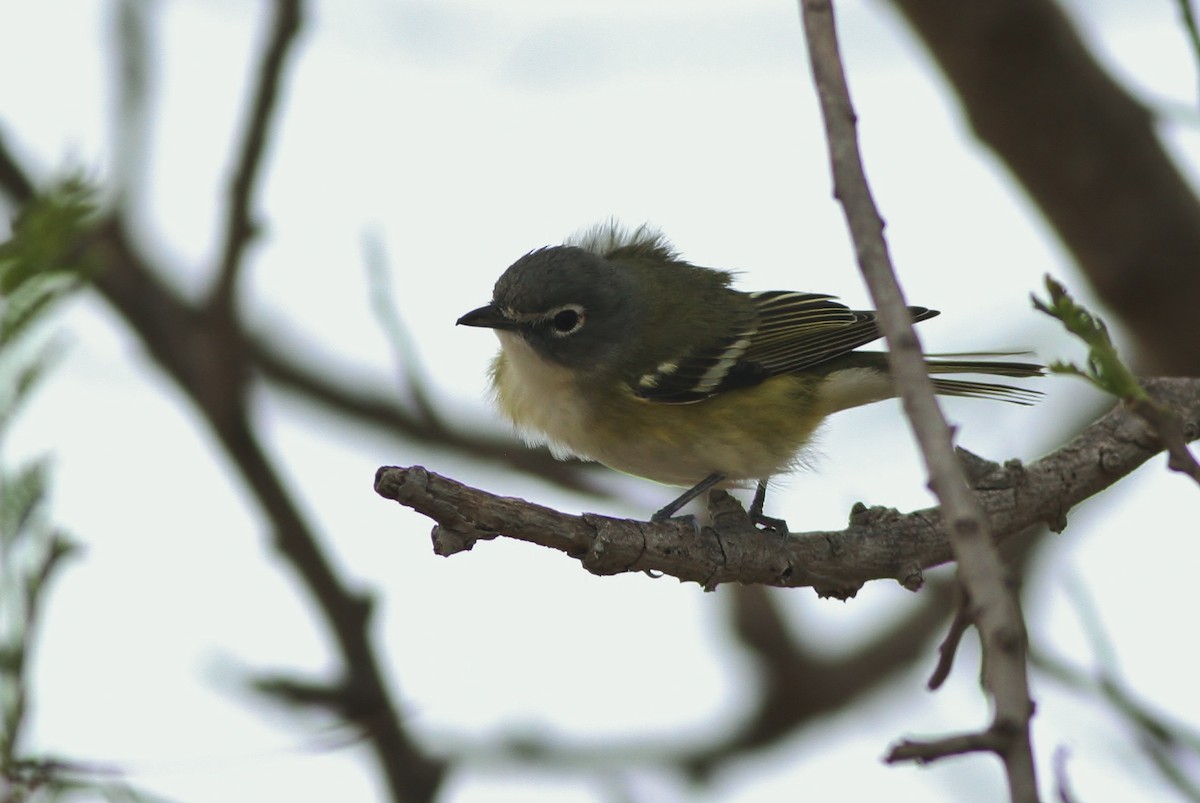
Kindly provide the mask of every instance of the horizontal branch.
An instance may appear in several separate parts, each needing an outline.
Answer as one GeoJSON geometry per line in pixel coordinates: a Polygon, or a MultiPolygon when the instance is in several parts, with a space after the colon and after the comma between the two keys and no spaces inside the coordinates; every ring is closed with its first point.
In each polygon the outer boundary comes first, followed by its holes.
{"type": "MultiPolygon", "coordinates": [[[[376,474],[375,492],[424,514],[438,523],[433,531],[434,551],[445,556],[469,549],[477,542],[502,535],[555,549],[579,560],[588,571],[600,575],[635,571],[658,572],[713,588],[726,581],[788,587],[812,586],[821,596],[850,597],[867,581],[892,577],[914,591],[921,584],[923,571],[952,559],[938,507],[902,514],[891,509],[855,507],[848,528],[839,531],[796,533],[784,539],[756,530],[738,504],[726,494],[712,495],[712,526],[694,527],[687,519],[659,523],[611,518],[594,514],[570,515],[516,498],[499,497],[416,467],[381,467],[376,474]]],[[[1012,460],[1001,466],[964,453],[973,488],[989,518],[997,541],[1040,523],[1061,532],[1070,508],[1116,482],[1162,450],[1162,442],[1146,422],[1120,405],[1055,452],[1026,466],[1012,460]]],[[[1144,386],[1153,399],[1179,417],[1188,442],[1200,437],[1200,378],[1145,379],[1144,386]]]]}

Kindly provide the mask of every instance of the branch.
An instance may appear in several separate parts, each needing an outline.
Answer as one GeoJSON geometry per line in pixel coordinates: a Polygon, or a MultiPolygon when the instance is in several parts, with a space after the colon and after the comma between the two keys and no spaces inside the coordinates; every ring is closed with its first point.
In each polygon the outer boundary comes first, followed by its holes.
{"type": "Polygon", "coordinates": [[[879,325],[888,345],[888,366],[929,472],[931,488],[942,504],[950,544],[958,564],[957,576],[983,647],[983,685],[994,701],[993,725],[978,737],[1004,761],[1011,801],[1038,801],[1038,791],[1028,724],[1033,712],[1026,672],[1026,630],[1017,597],[989,530],[989,521],[979,501],[969,490],[964,473],[955,457],[952,432],[941,412],[883,236],[883,223],[869,189],[857,143],[856,120],[840,56],[832,4],[827,0],[802,0],[801,7],[811,64],[828,138],[836,198],[842,203],[862,273],[878,309],[879,325]]]}
{"type": "MultiPolygon", "coordinates": [[[[857,577],[902,577],[910,588],[921,584],[919,563],[927,557],[926,568],[949,558],[948,544],[925,539],[938,536],[938,510],[924,510],[906,516],[880,509],[854,511],[855,524],[844,532],[795,535],[778,559],[772,550],[782,539],[752,530],[730,536],[726,522],[719,537],[730,555],[747,555],[757,548],[764,550],[758,565],[742,564],[743,575],[720,579],[721,563],[691,554],[700,537],[717,544],[717,533],[705,530],[699,537],[688,527],[675,532],[679,542],[656,545],[654,538],[643,540],[643,529],[660,526],[645,522],[623,522],[628,529],[609,529],[601,540],[594,516],[573,516],[494,496],[415,469],[381,469],[376,485],[380,494],[426,513],[445,526],[435,529],[434,546],[442,554],[452,554],[498,534],[561,550],[597,572],[600,562],[587,556],[597,552],[629,556],[627,570],[668,570],[670,560],[682,569],[672,576],[697,582],[757,582],[753,577],[778,576],[777,565],[789,561],[827,579],[826,593],[849,597],[857,577]],[[502,529],[505,519],[524,529],[502,529]]],[[[746,753],[776,743],[809,722],[892,678],[897,667],[908,666],[907,650],[923,649],[927,634],[943,620],[949,597],[941,583],[930,583],[936,594],[923,594],[926,604],[911,613],[912,620],[840,660],[829,660],[796,644],[762,608],[768,598],[749,585],[736,589],[736,631],[764,678],[763,691],[746,720],[715,743],[671,748],[635,740],[573,746],[558,736],[531,743],[529,735],[509,741],[472,746],[468,737],[448,753],[450,759],[477,760],[481,753],[508,762],[556,766],[678,765],[699,780],[746,753]]],[[[972,457],[974,486],[995,524],[994,530],[1010,546],[1024,542],[1034,525],[1046,520],[1061,531],[1069,508],[1114,483],[1160,450],[1150,429],[1130,410],[1119,406],[1058,451],[1024,468],[1012,463],[1001,466],[972,457]]],[[[1200,380],[1146,380],[1151,395],[1188,420],[1193,440],[1200,429],[1200,380]]],[[[740,511],[727,512],[722,503],[717,514],[736,518],[740,511]]],[[[803,585],[798,574],[787,585],[803,585]]]]}
{"type": "Polygon", "coordinates": [[[445,772],[442,763],[427,757],[404,729],[400,715],[389,691],[371,634],[372,600],[346,586],[325,554],[320,537],[306,519],[255,434],[246,402],[251,375],[245,341],[234,319],[223,316],[214,317],[192,307],[169,290],[128,239],[119,219],[105,224],[88,254],[104,266],[95,276],[95,286],[134,331],[160,367],[178,383],[199,410],[251,492],[271,527],[276,551],[301,578],[339,647],[343,674],[337,687],[346,691],[345,709],[361,712],[358,719],[395,800],[432,800],[445,772]]]}
{"type": "Polygon", "coordinates": [[[250,209],[253,195],[266,149],[270,126],[276,110],[288,55],[301,28],[302,10],[299,0],[274,0],[275,14],[269,40],[264,51],[250,107],[250,117],[229,189],[229,203],[226,216],[224,241],[219,271],[211,302],[215,308],[228,310],[231,305],[246,246],[255,235],[257,228],[250,209]]]}
{"type": "Polygon", "coordinates": [[[1191,4],[1192,0],[1176,0],[1179,10],[1181,23],[1191,49],[1193,58],[1200,68],[1200,29],[1198,29],[1196,17],[1191,4]]]}
{"type": "Polygon", "coordinates": [[[888,763],[913,762],[924,764],[948,757],[976,752],[1002,753],[1008,746],[1012,739],[1012,734],[1003,733],[994,725],[983,731],[957,735],[929,741],[905,740],[894,746],[884,760],[888,763]]]}
{"type": "MultiPolygon", "coordinates": [[[[683,522],[656,523],[611,518],[590,513],[574,516],[514,498],[496,496],[418,468],[383,467],[376,473],[375,492],[434,519],[433,544],[437,554],[448,555],[471,549],[477,541],[504,536],[554,549],[580,561],[584,568],[597,575],[653,571],[712,588],[728,581],[786,587],[812,587],[824,596],[850,597],[867,581],[891,578],[914,590],[922,584],[922,571],[953,559],[939,508],[929,508],[902,515],[891,509],[858,507],[852,512],[850,527],[840,531],[799,533],[785,539],[763,535],[725,494],[714,500],[714,524],[697,530],[683,522]]],[[[997,540],[1007,539],[1032,525],[1044,523],[1060,533],[1066,526],[1066,513],[1077,504],[1103,490],[1163,450],[1162,443],[1143,419],[1119,405],[1055,452],[1026,466],[1013,461],[978,472],[971,483],[997,540]]],[[[1200,378],[1144,379],[1149,395],[1183,419],[1190,440],[1200,437],[1200,378]]]]}
{"type": "Polygon", "coordinates": [[[318,405],[327,411],[379,429],[391,437],[404,438],[416,444],[458,451],[478,460],[521,472],[567,489],[603,496],[609,495],[598,482],[593,481],[597,464],[558,461],[545,449],[522,448],[511,435],[502,437],[451,427],[435,430],[426,425],[422,413],[398,402],[395,393],[370,391],[371,380],[350,378],[334,379],[330,367],[320,368],[302,363],[293,355],[307,350],[293,348],[287,352],[276,347],[268,338],[249,333],[245,345],[250,363],[268,382],[318,405]]]}
{"type": "MultiPolygon", "coordinates": [[[[428,757],[407,731],[391,694],[372,637],[372,599],[351,588],[339,577],[326,555],[319,536],[300,509],[256,435],[247,402],[252,375],[252,357],[240,324],[225,305],[197,307],[174,293],[131,240],[124,220],[118,213],[96,224],[92,233],[77,244],[82,262],[95,267],[94,286],[136,335],[155,362],[177,383],[199,411],[248,487],[270,527],[277,552],[303,582],[334,639],[341,659],[341,675],[334,686],[344,695],[341,710],[353,713],[353,721],[364,733],[393,800],[432,800],[445,776],[445,762],[428,757]]],[[[9,197],[21,204],[31,199],[32,185],[0,143],[0,185],[9,197]]]]}
{"type": "Polygon", "coordinates": [[[927,687],[931,690],[937,690],[949,676],[962,637],[970,626],[971,622],[971,615],[967,601],[959,589],[955,603],[955,615],[951,622],[950,627],[939,648],[939,659],[934,671],[927,683],[927,687]]]}
{"type": "Polygon", "coordinates": [[[1031,296],[1034,308],[1056,318],[1075,336],[1089,347],[1085,368],[1069,362],[1056,361],[1049,366],[1050,372],[1081,377],[1099,389],[1120,399],[1152,426],[1163,441],[1169,456],[1168,467],[1190,477],[1200,485],[1200,465],[1187,448],[1182,423],[1168,412],[1157,406],[1148,398],[1131,371],[1122,361],[1103,321],[1073,299],[1063,286],[1047,275],[1045,281],[1048,293],[1048,301],[1031,296]]]}
{"type": "Polygon", "coordinates": [[[443,435],[448,428],[429,395],[427,377],[409,331],[396,302],[397,296],[392,285],[389,265],[382,241],[378,236],[369,233],[363,239],[364,259],[369,289],[370,307],[392,350],[398,376],[404,383],[410,403],[418,415],[421,428],[437,435],[443,435]]]}
{"type": "Polygon", "coordinates": [[[804,726],[811,725],[893,681],[923,656],[929,639],[944,623],[952,588],[941,580],[928,584],[927,591],[900,622],[860,644],[851,653],[832,656],[819,646],[812,648],[790,632],[780,608],[786,597],[768,592],[764,586],[742,585],[733,587],[733,635],[746,652],[762,682],[762,691],[739,726],[723,731],[721,740],[675,759],[693,778],[704,779],[741,757],[782,742],[804,726]]]}
{"type": "Polygon", "coordinates": [[[1044,653],[1035,653],[1031,659],[1033,664],[1047,675],[1079,693],[1092,696],[1105,702],[1133,733],[1139,746],[1167,783],[1175,788],[1181,799],[1200,800],[1200,784],[1187,775],[1186,768],[1193,765],[1200,754],[1200,733],[1195,732],[1185,723],[1176,720],[1142,701],[1127,685],[1104,669],[1090,673],[1075,667],[1063,660],[1044,653]]]}
{"type": "Polygon", "coordinates": [[[1055,751],[1052,759],[1057,795],[1060,803],[1078,803],[1072,789],[1067,772],[1067,762],[1069,758],[1069,752],[1065,746],[1059,746],[1055,751]]]}
{"type": "Polygon", "coordinates": [[[1041,650],[1031,655],[1031,663],[1048,675],[1081,694],[1091,695],[1106,703],[1117,717],[1125,722],[1139,747],[1168,784],[1172,785],[1183,799],[1200,801],[1200,785],[1188,774],[1188,768],[1200,755],[1200,733],[1140,700],[1121,676],[1118,666],[1117,653],[1083,584],[1076,579],[1069,578],[1066,589],[1079,618],[1082,631],[1095,657],[1095,667],[1089,671],[1082,670],[1041,650]]]}
{"type": "Polygon", "coordinates": [[[155,60],[152,53],[149,16],[158,10],[158,6],[138,0],[119,0],[113,20],[114,43],[112,48],[116,62],[115,79],[118,91],[113,148],[112,181],[116,203],[131,207],[129,195],[142,181],[147,161],[148,108],[155,60]]]}
{"type": "Polygon", "coordinates": [[[1101,68],[1055,2],[1045,0],[893,0],[939,64],[953,88],[977,136],[995,152],[1040,209],[1105,302],[1131,330],[1141,347],[1140,357],[1155,373],[1200,375],[1200,341],[1195,332],[1196,311],[1200,303],[1200,202],[1163,148],[1150,113],[1101,68]]]}
{"type": "Polygon", "coordinates": [[[1187,447],[1189,439],[1184,423],[1167,411],[1146,399],[1139,399],[1129,403],[1130,409],[1146,421],[1154,430],[1163,443],[1168,454],[1168,468],[1189,477],[1200,485],[1200,465],[1187,447]]]}

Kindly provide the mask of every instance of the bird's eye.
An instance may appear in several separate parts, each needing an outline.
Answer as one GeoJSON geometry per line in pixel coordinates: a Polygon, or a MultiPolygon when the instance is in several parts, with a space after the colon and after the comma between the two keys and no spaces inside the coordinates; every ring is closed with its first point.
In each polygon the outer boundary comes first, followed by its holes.
{"type": "Polygon", "coordinates": [[[584,322],[584,310],[575,304],[561,308],[550,316],[550,323],[554,334],[561,337],[571,334],[579,330],[584,322]]]}

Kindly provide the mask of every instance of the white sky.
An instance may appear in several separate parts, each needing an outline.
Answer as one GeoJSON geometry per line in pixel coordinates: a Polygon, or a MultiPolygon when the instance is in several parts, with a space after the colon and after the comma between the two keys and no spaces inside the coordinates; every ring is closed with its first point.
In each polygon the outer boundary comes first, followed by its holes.
{"type": "MultiPolygon", "coordinates": [[[[607,216],[660,224],[690,261],[741,271],[740,287],[835,292],[853,304],[867,304],[831,187],[796,7],[788,2],[407,3],[348,0],[316,4],[294,64],[258,204],[267,234],[250,255],[248,312],[315,360],[357,367],[386,383],[394,371],[385,337],[368,313],[363,235],[377,234],[389,254],[398,303],[446,414],[470,426],[503,428],[485,401],[485,371],[495,338],[452,326],[457,316],[488,299],[494,278],[519,255],[607,216]]],[[[265,528],[192,411],[96,298],[83,298],[65,316],[70,352],[23,420],[9,456],[53,455],[56,515],[87,549],[58,579],[37,650],[32,748],[123,767],[136,784],[183,801],[370,800],[380,795],[362,750],[322,751],[323,725],[263,710],[237,689],[244,670],[324,671],[333,665],[306,600],[272,559],[265,528]]],[[[344,573],[380,596],[377,636],[413,730],[427,745],[481,745],[500,733],[552,734],[568,743],[624,737],[720,735],[753,679],[723,630],[721,595],[639,575],[596,579],[562,556],[501,539],[445,561],[430,553],[427,520],[375,497],[370,482],[378,464],[418,464],[473,484],[565,509],[643,516],[674,493],[650,483],[614,478],[621,500],[595,502],[443,453],[332,425],[289,399],[263,394],[256,409],[269,443],[344,573]]],[[[1089,298],[1055,241],[989,155],[977,149],[930,63],[885,3],[837,6],[868,168],[910,302],[944,310],[921,330],[931,352],[1032,345],[1047,359],[1079,353],[1026,299],[1049,271],[1089,298]]],[[[1193,606],[1194,490],[1158,460],[1073,516],[1026,587],[1032,640],[1085,665],[1093,660],[1064,587],[1074,582],[1088,588],[1133,687],[1186,722],[1200,723],[1186,636],[1147,624],[1193,606]]],[[[138,221],[179,285],[199,292],[212,274],[228,167],[248,71],[264,26],[260,3],[182,0],[158,3],[154,126],[141,168],[149,182],[138,221]]],[[[638,800],[757,801],[836,795],[844,800],[1002,800],[997,764],[977,757],[924,769],[884,767],[878,759],[898,737],[972,729],[987,719],[970,648],[945,691],[924,693],[925,666],[870,700],[723,774],[701,795],[668,774],[636,768],[629,777],[638,800]]],[[[103,178],[111,161],[110,22],[103,3],[0,3],[0,111],[8,140],[44,174],[76,164],[103,178]]],[[[787,478],[769,504],[796,529],[840,528],[854,501],[911,509],[931,503],[908,434],[893,403],[841,414],[823,432],[818,471],[787,478]]],[[[1088,802],[1161,797],[1157,780],[1107,713],[1035,677],[1035,735],[1047,797],[1054,750],[1066,746],[1074,792],[1088,802]]],[[[1086,4],[1088,32],[1121,78],[1165,109],[1196,106],[1197,72],[1168,2],[1086,4]]],[[[993,459],[1034,458],[1098,398],[1074,381],[1048,379],[1048,400],[1036,410],[947,402],[963,446],[993,459]]],[[[918,602],[893,583],[874,583],[849,603],[816,600],[809,590],[782,594],[804,639],[842,651],[918,602]]],[[[614,798],[587,774],[530,772],[482,755],[448,781],[444,801],[594,801],[614,798]]],[[[1198,157],[1195,125],[1172,121],[1163,132],[1190,172],[1198,157]]]]}

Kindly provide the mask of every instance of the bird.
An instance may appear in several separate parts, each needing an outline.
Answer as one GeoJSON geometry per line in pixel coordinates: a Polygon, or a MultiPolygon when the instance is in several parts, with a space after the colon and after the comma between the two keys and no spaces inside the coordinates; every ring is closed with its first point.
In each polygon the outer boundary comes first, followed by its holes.
{"type": "MultiPolygon", "coordinates": [[[[546,444],[556,458],[594,460],[617,471],[688,489],[652,515],[651,521],[667,521],[693,499],[711,489],[758,484],[749,513],[756,524],[786,531],[786,522],[762,513],[768,480],[803,465],[805,449],[824,420],[833,413],[897,396],[884,352],[857,350],[881,337],[875,311],[850,309],[830,294],[781,290],[745,292],[732,287],[733,273],[688,263],[658,229],[646,224],[631,229],[611,220],[576,233],[562,244],[538,248],[519,257],[496,281],[491,301],[459,317],[457,325],[493,329],[501,344],[490,370],[490,386],[498,407],[531,446],[546,444]]],[[[1044,367],[1036,363],[993,359],[1026,352],[952,354],[925,360],[937,394],[1032,404],[1039,392],[997,383],[942,378],[944,374],[969,373],[1021,378],[1042,376],[1044,367]]],[[[937,310],[910,306],[913,323],[939,315],[937,310]]]]}

